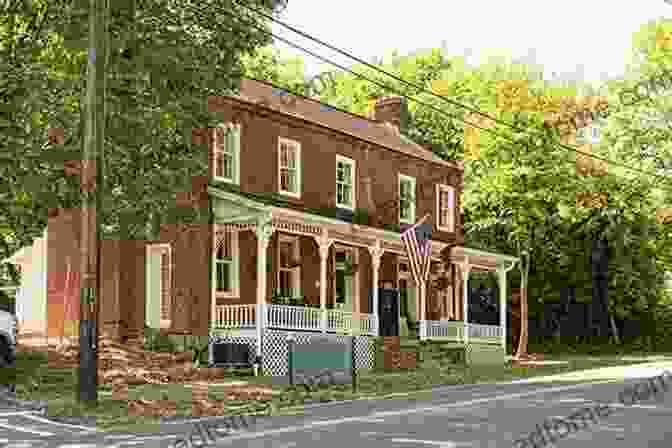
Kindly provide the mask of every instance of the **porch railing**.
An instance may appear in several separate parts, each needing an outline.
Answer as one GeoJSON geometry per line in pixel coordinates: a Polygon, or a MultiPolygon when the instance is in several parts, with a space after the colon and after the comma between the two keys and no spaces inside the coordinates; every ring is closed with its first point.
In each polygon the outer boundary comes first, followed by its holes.
{"type": "Polygon", "coordinates": [[[317,308],[304,307],[287,305],[278,305],[272,304],[267,306],[267,323],[268,327],[273,328],[297,330],[319,330],[321,327],[321,310],[317,308]]]}
{"type": "Polygon", "coordinates": [[[472,338],[493,339],[497,339],[501,338],[502,333],[502,329],[500,326],[488,325],[477,324],[469,323],[469,337],[472,338]]]}
{"type": "MultiPolygon", "coordinates": [[[[465,323],[458,321],[425,321],[420,324],[425,325],[427,338],[457,342],[464,342],[465,328],[465,323]]],[[[498,326],[468,323],[467,326],[470,341],[476,341],[484,343],[501,343],[502,328],[498,326]]]]}
{"type": "Polygon", "coordinates": [[[244,305],[218,305],[215,309],[215,328],[254,328],[256,321],[256,304],[246,304],[244,305]]]}
{"type": "MultiPolygon", "coordinates": [[[[323,311],[318,308],[272,304],[266,304],[266,325],[270,328],[303,331],[321,331],[323,311]]],[[[365,313],[356,313],[339,310],[326,309],[326,331],[358,334],[377,335],[377,321],[374,315],[365,313]]],[[[255,328],[256,322],[256,304],[247,304],[245,305],[219,305],[215,307],[214,329],[230,328],[255,328]]]]}
{"type": "Polygon", "coordinates": [[[331,331],[340,332],[371,335],[376,335],[376,320],[374,315],[365,313],[358,313],[339,310],[327,310],[327,331],[331,331]]]}
{"type": "Polygon", "coordinates": [[[464,339],[464,325],[462,322],[452,321],[436,321],[429,320],[420,323],[426,325],[426,335],[428,339],[442,339],[459,342],[464,339]]]}

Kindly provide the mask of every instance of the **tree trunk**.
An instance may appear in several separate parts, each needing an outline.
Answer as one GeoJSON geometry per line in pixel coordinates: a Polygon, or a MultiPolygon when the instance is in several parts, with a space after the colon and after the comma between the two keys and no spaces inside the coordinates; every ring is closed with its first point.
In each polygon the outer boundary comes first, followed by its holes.
{"type": "Polygon", "coordinates": [[[520,316],[521,318],[519,342],[515,358],[519,359],[527,354],[528,336],[528,289],[527,287],[530,263],[529,260],[529,254],[525,254],[519,253],[520,259],[519,269],[521,274],[520,303],[520,316]]]}
{"type": "Polygon", "coordinates": [[[620,345],[620,339],[618,331],[613,315],[610,314],[610,321],[612,329],[612,333],[614,337],[616,344],[620,345]]]}

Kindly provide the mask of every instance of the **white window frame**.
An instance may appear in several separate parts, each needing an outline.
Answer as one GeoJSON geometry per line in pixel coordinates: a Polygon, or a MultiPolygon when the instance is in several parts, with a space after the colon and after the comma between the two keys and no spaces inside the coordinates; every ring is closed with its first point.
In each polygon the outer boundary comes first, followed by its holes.
{"type": "MultiPolygon", "coordinates": [[[[158,283],[157,287],[158,291],[158,304],[159,328],[168,328],[171,326],[172,318],[172,302],[173,298],[172,283],[173,260],[172,259],[172,246],[168,243],[159,243],[155,244],[148,244],[146,248],[146,254],[148,258],[152,254],[159,254],[159,266],[158,283]],[[162,268],[162,261],[164,253],[168,255],[168,262],[169,266],[168,273],[168,299],[169,305],[168,310],[168,319],[163,319],[162,312],[164,301],[163,303],[164,298],[162,292],[163,287],[162,268]]],[[[148,285],[148,293],[154,294],[153,285],[148,285]]],[[[151,283],[150,280],[149,271],[147,271],[147,281],[151,283]]]]}
{"type": "Polygon", "coordinates": [[[337,207],[354,211],[356,207],[356,162],[352,159],[340,155],[336,155],[336,203],[337,207]],[[351,196],[350,198],[351,204],[340,203],[338,200],[338,188],[339,184],[348,185],[342,182],[339,182],[338,177],[338,168],[339,162],[350,166],[351,174],[351,184],[349,185],[351,190],[351,196]]]}
{"type": "Polygon", "coordinates": [[[415,224],[416,212],[416,203],[417,199],[416,194],[416,178],[402,174],[399,174],[398,179],[398,201],[399,207],[398,215],[400,224],[408,224],[412,225],[415,224]],[[411,201],[411,210],[410,214],[411,216],[407,219],[402,219],[401,214],[401,188],[402,182],[410,182],[414,201],[411,201]]]}
{"type": "Polygon", "coordinates": [[[223,237],[218,237],[216,233],[225,231],[224,230],[216,227],[212,256],[212,285],[214,298],[240,298],[240,267],[239,244],[238,232],[234,231],[231,231],[232,261],[221,263],[233,265],[231,278],[232,284],[232,290],[221,292],[217,290],[217,264],[218,266],[217,254],[220,244],[223,244],[223,237]]]}
{"type": "Polygon", "coordinates": [[[292,292],[296,294],[303,293],[301,290],[301,265],[294,268],[283,268],[280,264],[281,256],[280,258],[281,243],[285,242],[293,244],[293,254],[296,260],[301,260],[300,253],[300,241],[298,236],[294,235],[278,234],[277,258],[278,262],[277,271],[277,285],[280,285],[280,271],[291,272],[291,284],[292,292]]]}
{"type": "Polygon", "coordinates": [[[447,232],[455,232],[455,214],[456,192],[455,187],[443,184],[436,184],[436,225],[437,229],[447,232]],[[441,203],[441,192],[448,192],[449,196],[452,194],[452,202],[449,197],[448,207],[449,215],[447,226],[442,226],[441,223],[442,208],[441,203]],[[451,207],[451,201],[452,203],[452,210],[451,207]]]}
{"type": "Polygon", "coordinates": [[[213,179],[217,181],[221,181],[238,185],[240,181],[240,148],[241,124],[229,123],[218,124],[213,131],[213,179]],[[232,177],[217,176],[217,154],[220,153],[228,154],[227,147],[230,143],[233,147],[231,157],[233,158],[232,163],[232,177]],[[220,150],[218,138],[218,129],[224,130],[224,140],[223,144],[224,148],[220,150]],[[233,143],[230,139],[237,139],[237,143],[233,143]]]}
{"type": "Polygon", "coordinates": [[[278,190],[280,194],[297,198],[301,198],[302,182],[302,178],[301,171],[302,167],[301,158],[301,144],[298,142],[287,138],[279,137],[278,142],[278,157],[277,161],[278,185],[278,190]],[[297,191],[293,192],[284,190],[281,187],[281,171],[283,167],[281,165],[281,149],[283,143],[293,146],[296,150],[296,183],[297,191]]]}
{"type": "Polygon", "coordinates": [[[577,129],[576,139],[577,143],[582,144],[597,144],[601,142],[602,136],[602,126],[598,123],[594,123],[587,126],[577,129]],[[599,137],[594,137],[593,134],[596,130],[599,134],[599,137]]]}

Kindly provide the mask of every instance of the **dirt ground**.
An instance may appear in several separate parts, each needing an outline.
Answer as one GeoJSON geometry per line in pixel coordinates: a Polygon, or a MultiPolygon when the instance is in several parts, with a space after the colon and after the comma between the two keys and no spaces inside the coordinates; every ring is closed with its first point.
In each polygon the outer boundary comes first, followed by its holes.
{"type": "MultiPolygon", "coordinates": [[[[149,384],[182,384],[192,387],[192,414],[202,416],[227,415],[226,401],[207,398],[208,384],[218,383],[217,389],[225,394],[226,400],[239,401],[270,401],[273,396],[272,387],[246,383],[238,378],[232,378],[223,368],[193,368],[191,352],[175,353],[162,353],[146,351],[136,344],[124,344],[107,339],[101,339],[98,348],[98,384],[111,386],[113,399],[128,401],[129,412],[135,415],[174,416],[176,403],[169,400],[128,400],[128,387],[149,384]]],[[[78,368],[79,350],[75,340],[47,341],[42,338],[23,338],[17,347],[18,352],[37,351],[47,354],[49,368],[78,368]]]]}

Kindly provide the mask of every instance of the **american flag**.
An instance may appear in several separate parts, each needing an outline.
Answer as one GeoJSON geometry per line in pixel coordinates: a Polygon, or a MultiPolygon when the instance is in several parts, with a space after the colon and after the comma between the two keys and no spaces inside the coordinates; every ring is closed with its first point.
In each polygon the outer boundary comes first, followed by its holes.
{"type": "Polygon", "coordinates": [[[431,254],[431,247],[432,227],[431,222],[427,220],[427,215],[401,234],[401,238],[404,243],[409,260],[412,273],[417,284],[424,283],[428,277],[431,254]]]}

